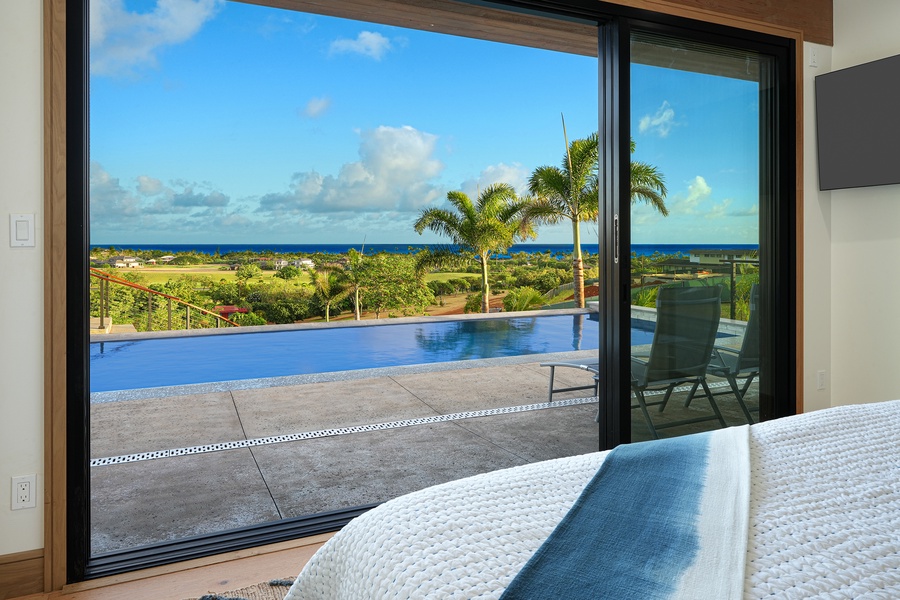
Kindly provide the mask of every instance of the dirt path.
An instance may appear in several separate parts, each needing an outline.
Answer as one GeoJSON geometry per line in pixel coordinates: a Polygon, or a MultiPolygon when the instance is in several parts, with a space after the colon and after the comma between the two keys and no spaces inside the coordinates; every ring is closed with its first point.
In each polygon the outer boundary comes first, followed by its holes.
{"type": "MultiPolygon", "coordinates": [[[[431,315],[438,316],[460,314],[464,314],[464,309],[466,298],[466,295],[444,296],[444,306],[435,306],[431,307],[426,311],[431,315]]],[[[505,294],[491,295],[489,304],[491,308],[503,308],[503,297],[505,294]]]]}

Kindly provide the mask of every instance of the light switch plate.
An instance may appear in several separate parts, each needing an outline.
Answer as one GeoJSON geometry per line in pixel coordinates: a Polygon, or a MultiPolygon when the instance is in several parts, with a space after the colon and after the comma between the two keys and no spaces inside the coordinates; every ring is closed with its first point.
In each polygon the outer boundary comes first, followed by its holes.
{"type": "Polygon", "coordinates": [[[35,246],[35,233],[34,214],[10,214],[10,247],[31,247],[35,246]]]}

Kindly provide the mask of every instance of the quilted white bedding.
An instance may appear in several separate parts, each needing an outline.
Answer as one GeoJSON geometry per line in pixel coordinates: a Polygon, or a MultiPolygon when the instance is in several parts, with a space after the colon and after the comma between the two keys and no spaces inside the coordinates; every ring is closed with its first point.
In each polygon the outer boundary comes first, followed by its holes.
{"type": "MultiPolygon", "coordinates": [[[[744,598],[900,599],[900,401],[836,408],[758,424],[750,427],[750,487],[749,530],[744,587],[744,598]]],[[[442,599],[497,598],[570,508],[608,453],[596,453],[507,469],[436,486],[392,500],[352,521],[313,556],[288,593],[288,600],[327,599],[335,600],[427,598],[442,599]]]]}

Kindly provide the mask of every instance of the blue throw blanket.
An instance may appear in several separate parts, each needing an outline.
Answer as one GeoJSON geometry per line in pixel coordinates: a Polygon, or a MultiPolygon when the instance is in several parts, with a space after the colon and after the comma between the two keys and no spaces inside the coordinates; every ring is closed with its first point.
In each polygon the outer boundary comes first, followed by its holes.
{"type": "Polygon", "coordinates": [[[742,595],[748,524],[749,480],[749,425],[682,437],[620,446],[611,452],[562,521],[507,588],[501,599],[532,600],[542,598],[640,600],[665,599],[739,599],[742,595]]]}

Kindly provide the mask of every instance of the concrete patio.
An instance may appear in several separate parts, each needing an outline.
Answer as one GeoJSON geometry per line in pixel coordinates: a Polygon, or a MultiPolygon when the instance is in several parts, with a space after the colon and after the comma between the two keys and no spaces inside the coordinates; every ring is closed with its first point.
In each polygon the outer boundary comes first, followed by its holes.
{"type": "MultiPolygon", "coordinates": [[[[403,372],[379,376],[274,387],[258,387],[197,394],[154,397],[91,404],[92,553],[96,555],[168,540],[382,501],[427,486],[496,469],[597,450],[596,400],[586,391],[555,395],[552,407],[546,404],[549,369],[532,362],[424,372],[403,372]]],[[[685,410],[680,395],[660,417],[662,421],[709,413],[709,404],[699,399],[685,410]]],[[[590,385],[590,374],[576,369],[557,369],[557,386],[590,385]]],[[[718,400],[729,425],[745,423],[732,396],[718,400]]],[[[633,412],[635,438],[648,436],[639,412],[633,412]]],[[[665,435],[676,435],[710,427],[709,423],[667,430],[665,435]]],[[[747,402],[756,406],[755,385],[747,402]]]]}

